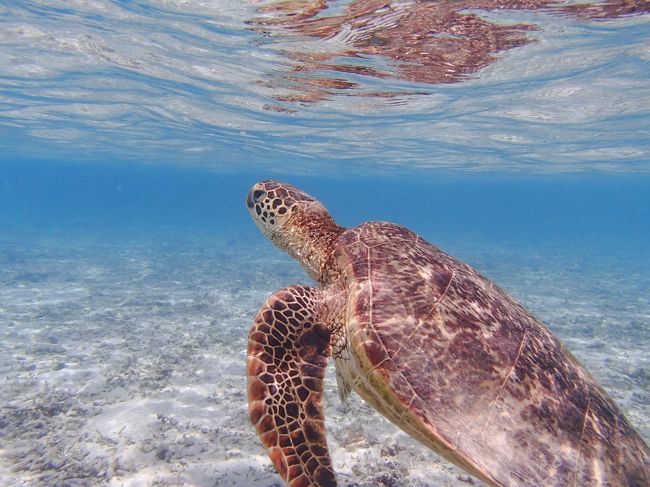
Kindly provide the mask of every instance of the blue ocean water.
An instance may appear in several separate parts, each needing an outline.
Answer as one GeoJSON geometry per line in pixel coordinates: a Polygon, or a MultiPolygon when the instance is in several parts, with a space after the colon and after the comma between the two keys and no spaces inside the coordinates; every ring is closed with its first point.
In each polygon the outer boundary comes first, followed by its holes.
{"type": "MultiPolygon", "coordinates": [[[[527,2],[387,2],[287,3],[181,0],[58,2],[41,0],[0,3],[0,377],[0,478],[3,485],[195,485],[270,486],[279,483],[247,419],[244,371],[246,337],[253,315],[272,291],[296,283],[311,283],[300,267],[265,240],[249,217],[243,200],[256,181],[275,178],[297,185],[322,201],[340,225],[353,226],[372,219],[401,223],[481,271],[527,306],[584,362],[646,439],[650,437],[650,22],[646,2],[527,2]]],[[[330,447],[341,485],[466,486],[469,478],[401,433],[356,398],[340,406],[331,369],[325,391],[330,447]]]]}

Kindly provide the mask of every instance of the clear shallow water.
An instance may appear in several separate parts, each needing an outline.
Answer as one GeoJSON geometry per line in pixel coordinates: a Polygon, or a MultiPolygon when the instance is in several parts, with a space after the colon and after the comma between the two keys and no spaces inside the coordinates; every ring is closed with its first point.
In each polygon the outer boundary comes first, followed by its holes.
{"type": "MultiPolygon", "coordinates": [[[[248,217],[243,198],[253,182],[271,177],[289,180],[321,199],[340,223],[349,227],[367,220],[388,220],[407,225],[435,244],[470,263],[516,297],[555,332],[604,385],[646,439],[650,437],[649,357],[650,329],[650,158],[650,26],[647,15],[623,16],[614,2],[587,8],[568,3],[560,9],[529,1],[530,8],[495,12],[489,1],[462,4],[469,10],[447,9],[450,20],[427,34],[398,32],[411,14],[421,26],[427,21],[411,2],[397,2],[389,13],[370,2],[343,2],[297,23],[260,3],[226,2],[15,2],[0,6],[0,447],[0,478],[5,485],[208,485],[269,487],[278,481],[247,419],[243,372],[247,332],[254,313],[270,293],[289,284],[310,282],[298,265],[263,239],[248,217]],[[359,27],[346,16],[358,5],[369,7],[359,27]],[[407,37],[419,47],[416,54],[403,51],[407,37]]],[[[414,443],[357,399],[340,406],[331,369],[325,392],[330,446],[341,486],[467,486],[467,476],[414,443]]]]}
{"type": "MultiPolygon", "coordinates": [[[[274,290],[292,283],[308,283],[300,267],[253,235],[166,230],[151,226],[145,232],[117,231],[47,232],[42,228],[0,237],[0,384],[3,395],[0,426],[0,476],[6,485],[173,485],[270,487],[279,483],[247,419],[243,369],[248,326],[257,307],[274,290]]],[[[629,254],[503,241],[498,246],[457,236],[445,238],[445,247],[497,281],[549,325],[596,376],[644,436],[649,438],[650,408],[647,343],[650,338],[647,289],[650,284],[650,259],[629,254]]],[[[333,369],[327,375],[325,403],[329,443],[341,486],[367,487],[386,485],[405,487],[464,486],[469,477],[407,437],[354,396],[343,406],[338,400],[333,369]]],[[[436,234],[422,234],[435,242],[436,234]]]]}
{"type": "MultiPolygon", "coordinates": [[[[271,487],[279,481],[247,420],[244,367],[248,328],[258,307],[272,292],[293,283],[310,283],[299,265],[270,245],[249,222],[243,199],[256,174],[222,174],[194,168],[100,164],[24,163],[4,165],[0,203],[0,410],[0,476],[6,485],[171,485],[271,487]]],[[[509,177],[496,175],[427,181],[377,178],[351,179],[289,178],[323,199],[340,223],[351,226],[370,218],[394,220],[407,225],[493,279],[549,326],[605,387],[645,439],[650,435],[649,361],[650,315],[649,181],[647,176],[509,177]]],[[[332,367],[326,382],[326,413],[329,444],[340,485],[362,487],[385,485],[404,487],[465,486],[470,478],[400,432],[355,396],[345,406],[339,403],[332,367]]]]}

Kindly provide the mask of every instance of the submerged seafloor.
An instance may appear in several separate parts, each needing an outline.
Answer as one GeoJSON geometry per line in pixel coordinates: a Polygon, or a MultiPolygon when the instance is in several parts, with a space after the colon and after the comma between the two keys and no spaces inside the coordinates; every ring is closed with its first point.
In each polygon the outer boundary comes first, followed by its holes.
{"type": "MultiPolygon", "coordinates": [[[[272,291],[291,284],[309,282],[299,266],[261,239],[251,242],[213,236],[172,241],[165,238],[118,240],[99,237],[45,236],[37,233],[0,237],[0,475],[3,485],[85,485],[154,486],[175,485],[265,487],[281,485],[247,419],[244,368],[247,333],[254,312],[272,291]]],[[[650,436],[650,295],[650,261],[630,254],[559,247],[542,249],[511,245],[506,248],[463,243],[444,248],[472,264],[520,300],[556,332],[607,389],[647,440],[650,436]]],[[[326,418],[329,442],[340,486],[378,486],[429,487],[480,485],[463,472],[420,446],[353,396],[344,406],[338,402],[334,374],[329,370],[326,388],[326,418]]]]}

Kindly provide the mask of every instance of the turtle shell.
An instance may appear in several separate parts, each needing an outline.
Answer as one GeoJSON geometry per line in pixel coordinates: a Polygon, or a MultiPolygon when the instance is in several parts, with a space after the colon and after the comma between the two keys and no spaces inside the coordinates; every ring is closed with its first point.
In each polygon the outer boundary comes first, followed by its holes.
{"type": "Polygon", "coordinates": [[[548,329],[508,295],[470,267],[433,246],[403,227],[383,222],[371,222],[347,231],[340,236],[336,254],[348,294],[346,314],[346,343],[337,356],[337,369],[362,397],[402,429],[449,460],[494,486],[566,486],[571,485],[650,486],[647,446],[605,392],[548,329]]]}

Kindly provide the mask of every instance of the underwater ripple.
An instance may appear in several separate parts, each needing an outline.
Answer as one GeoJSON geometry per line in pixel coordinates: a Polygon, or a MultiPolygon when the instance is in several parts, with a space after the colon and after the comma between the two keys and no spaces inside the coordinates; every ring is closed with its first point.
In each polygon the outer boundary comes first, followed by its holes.
{"type": "Polygon", "coordinates": [[[18,1],[0,6],[0,129],[4,143],[0,159],[116,160],[196,164],[234,171],[241,166],[297,173],[339,172],[356,173],[446,168],[473,171],[500,169],[528,172],[595,170],[623,172],[646,171],[650,146],[650,25],[646,2],[565,3],[496,1],[436,2],[371,2],[316,2],[314,12],[304,7],[288,21],[287,12],[266,2],[188,1],[95,2],[18,1]]]}

